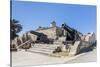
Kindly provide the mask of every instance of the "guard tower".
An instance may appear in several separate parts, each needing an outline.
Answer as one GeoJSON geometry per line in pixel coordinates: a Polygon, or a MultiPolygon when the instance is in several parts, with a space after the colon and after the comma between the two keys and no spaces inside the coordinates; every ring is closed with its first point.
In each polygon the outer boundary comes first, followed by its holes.
{"type": "Polygon", "coordinates": [[[50,27],[56,27],[56,22],[54,20],[52,23],[51,21],[50,27]]]}

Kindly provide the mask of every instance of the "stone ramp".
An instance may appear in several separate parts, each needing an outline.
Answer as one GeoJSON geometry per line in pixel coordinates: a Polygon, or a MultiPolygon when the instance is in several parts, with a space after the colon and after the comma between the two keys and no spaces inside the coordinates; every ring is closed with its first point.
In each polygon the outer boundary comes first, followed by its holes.
{"type": "Polygon", "coordinates": [[[81,41],[76,41],[72,47],[71,45],[71,49],[69,55],[75,55],[77,52],[78,46],[80,45],[81,41]]]}

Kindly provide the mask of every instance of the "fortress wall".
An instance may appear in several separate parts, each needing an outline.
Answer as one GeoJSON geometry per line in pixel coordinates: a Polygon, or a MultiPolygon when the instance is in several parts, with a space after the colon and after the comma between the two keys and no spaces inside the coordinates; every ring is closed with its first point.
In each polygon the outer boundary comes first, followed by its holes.
{"type": "Polygon", "coordinates": [[[56,39],[57,36],[61,36],[63,33],[62,34],[62,29],[59,27],[51,27],[47,29],[38,30],[35,32],[39,32],[44,34],[48,36],[47,37],[52,39],[56,39]]]}
{"type": "Polygon", "coordinates": [[[62,29],[59,27],[57,27],[56,30],[56,35],[58,36],[62,36],[63,34],[62,29]]]}
{"type": "Polygon", "coordinates": [[[50,28],[41,30],[35,31],[38,32],[42,33],[46,35],[47,35],[48,38],[55,39],[56,37],[56,27],[52,27],[50,28]]]}

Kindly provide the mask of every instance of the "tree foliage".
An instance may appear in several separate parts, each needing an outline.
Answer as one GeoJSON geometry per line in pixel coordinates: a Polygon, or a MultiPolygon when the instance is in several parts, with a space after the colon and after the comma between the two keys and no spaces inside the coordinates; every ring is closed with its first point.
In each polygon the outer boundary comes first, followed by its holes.
{"type": "Polygon", "coordinates": [[[18,23],[20,22],[14,19],[11,19],[10,22],[10,39],[12,40],[16,37],[18,37],[18,33],[22,30],[22,25],[18,23]]]}

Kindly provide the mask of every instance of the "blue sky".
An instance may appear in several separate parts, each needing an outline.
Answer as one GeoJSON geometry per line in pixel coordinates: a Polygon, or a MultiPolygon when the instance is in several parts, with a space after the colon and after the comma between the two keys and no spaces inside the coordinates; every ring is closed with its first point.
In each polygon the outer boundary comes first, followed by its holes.
{"type": "Polygon", "coordinates": [[[49,3],[35,2],[31,2],[17,1],[13,1],[12,4],[12,18],[17,20],[21,22],[19,23],[22,24],[23,28],[22,32],[20,34],[24,33],[30,30],[34,30],[40,26],[45,27],[49,27],[51,22],[54,21],[56,21],[57,25],[60,26],[61,26],[61,24],[65,22],[67,24],[71,27],[72,27],[83,33],[90,32],[96,32],[96,6],[86,5],[82,5],[66,4],[49,3]]]}

